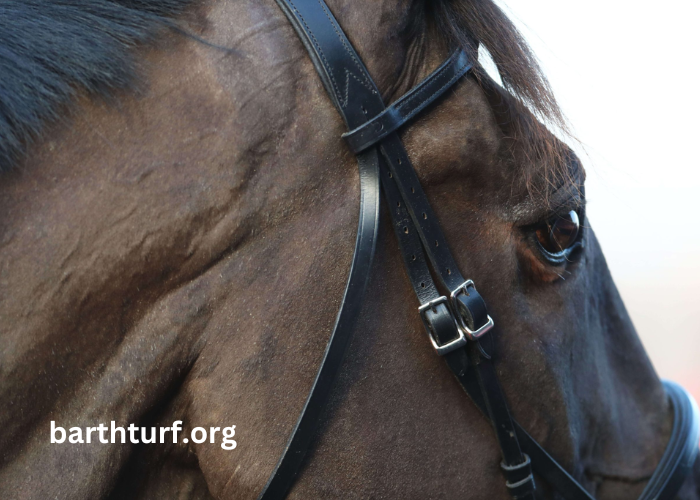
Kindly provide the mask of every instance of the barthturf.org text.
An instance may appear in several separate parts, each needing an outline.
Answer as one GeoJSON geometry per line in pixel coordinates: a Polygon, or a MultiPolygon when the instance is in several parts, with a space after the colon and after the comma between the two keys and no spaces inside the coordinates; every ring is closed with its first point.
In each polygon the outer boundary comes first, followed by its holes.
{"type": "MultiPolygon", "coordinates": [[[[143,443],[147,444],[164,443],[172,436],[172,444],[178,444],[178,433],[182,431],[182,420],[174,421],[171,427],[137,427],[132,423],[125,427],[116,426],[115,421],[111,421],[110,428],[102,423],[95,427],[71,427],[66,431],[65,427],[57,426],[55,421],[51,421],[51,443],[61,444],[67,441],[72,444],[98,442],[104,444],[127,443],[127,435],[130,443],[135,444],[143,443]]],[[[190,437],[181,438],[183,443],[188,443],[190,439],[197,444],[205,443],[208,439],[211,444],[217,443],[217,434],[220,434],[221,448],[225,450],[233,450],[238,445],[234,439],[236,425],[226,427],[211,427],[207,429],[203,427],[195,427],[191,430],[190,437]]]]}

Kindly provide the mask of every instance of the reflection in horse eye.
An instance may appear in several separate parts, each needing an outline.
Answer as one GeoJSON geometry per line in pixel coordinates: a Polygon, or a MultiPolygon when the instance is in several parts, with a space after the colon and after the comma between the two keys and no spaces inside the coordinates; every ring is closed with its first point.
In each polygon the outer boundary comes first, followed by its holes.
{"type": "Polygon", "coordinates": [[[563,216],[558,216],[555,220],[549,221],[540,228],[535,231],[539,242],[546,251],[555,254],[559,253],[569,248],[576,242],[579,231],[579,218],[576,212],[572,210],[567,214],[563,216]]]}

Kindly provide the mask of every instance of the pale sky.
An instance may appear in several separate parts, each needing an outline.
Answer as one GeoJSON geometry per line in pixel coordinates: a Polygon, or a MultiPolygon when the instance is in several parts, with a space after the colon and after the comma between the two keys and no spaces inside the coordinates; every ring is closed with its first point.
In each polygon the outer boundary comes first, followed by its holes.
{"type": "Polygon", "coordinates": [[[700,102],[696,96],[700,56],[697,25],[700,20],[700,2],[673,0],[664,2],[605,0],[570,2],[558,0],[506,0],[500,3],[526,36],[539,59],[570,122],[585,151],[578,150],[587,171],[588,216],[604,250],[611,271],[646,348],[660,375],[686,385],[700,401],[700,224],[695,214],[700,196],[700,162],[697,149],[700,135],[700,102]]]}

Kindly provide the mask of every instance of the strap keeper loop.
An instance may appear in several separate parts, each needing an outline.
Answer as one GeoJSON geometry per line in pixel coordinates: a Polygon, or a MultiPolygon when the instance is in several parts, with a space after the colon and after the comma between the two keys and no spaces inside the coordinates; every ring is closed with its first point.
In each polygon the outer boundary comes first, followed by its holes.
{"type": "Polygon", "coordinates": [[[512,497],[516,500],[527,499],[525,498],[531,497],[536,489],[536,487],[533,474],[531,472],[527,477],[518,483],[514,483],[506,482],[506,485],[509,490],[512,497]]]}
{"type": "Polygon", "coordinates": [[[502,462],[501,467],[505,474],[507,480],[506,485],[514,499],[518,500],[526,498],[534,492],[536,488],[533,474],[531,468],[531,461],[529,456],[523,453],[524,460],[520,463],[512,466],[509,466],[502,462]]]}

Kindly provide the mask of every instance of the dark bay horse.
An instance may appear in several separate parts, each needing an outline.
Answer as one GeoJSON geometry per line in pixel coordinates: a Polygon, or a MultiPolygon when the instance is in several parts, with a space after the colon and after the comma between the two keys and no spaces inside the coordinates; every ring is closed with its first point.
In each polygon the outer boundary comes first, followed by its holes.
{"type": "MultiPolygon", "coordinates": [[[[303,405],[333,325],[352,258],[359,192],[355,158],[339,138],[344,128],[297,36],[274,1],[94,0],[63,2],[7,0],[0,8],[0,344],[0,497],[9,499],[256,498],[278,459],[303,405]],[[111,423],[165,428],[181,420],[184,436],[196,428],[236,426],[236,449],[226,450],[217,442],[100,443],[52,443],[53,426],[85,428],[111,423]]],[[[636,499],[655,469],[671,433],[673,412],[618,294],[593,231],[586,225],[582,167],[536,118],[562,125],[561,115],[545,79],[517,31],[490,0],[327,1],[389,103],[443,62],[448,48],[476,38],[493,56],[507,92],[477,70],[401,136],[460,267],[469,270],[496,321],[497,371],[516,419],[598,499],[636,499]],[[573,212],[580,221],[576,251],[559,256],[547,228],[556,217],[573,212]]],[[[509,498],[497,467],[500,457],[489,423],[463,394],[427,341],[385,212],[368,292],[332,398],[290,498],[509,498]]],[[[681,499],[700,499],[700,463],[678,493],[681,499]]],[[[539,497],[557,498],[546,483],[538,484],[539,497]]]]}

